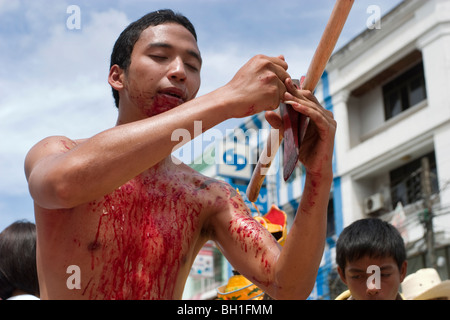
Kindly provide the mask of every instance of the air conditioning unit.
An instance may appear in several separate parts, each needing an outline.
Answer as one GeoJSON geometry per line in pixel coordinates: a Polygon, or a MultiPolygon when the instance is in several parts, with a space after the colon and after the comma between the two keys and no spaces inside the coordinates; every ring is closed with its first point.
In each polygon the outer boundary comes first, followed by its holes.
{"type": "Polygon", "coordinates": [[[382,210],[384,209],[384,201],[382,193],[378,193],[364,199],[364,213],[368,215],[372,215],[378,213],[382,210]]]}

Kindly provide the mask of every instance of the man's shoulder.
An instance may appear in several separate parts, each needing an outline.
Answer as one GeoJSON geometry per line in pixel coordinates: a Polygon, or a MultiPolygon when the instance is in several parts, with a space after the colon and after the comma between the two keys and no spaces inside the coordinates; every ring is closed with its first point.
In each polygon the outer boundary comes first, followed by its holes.
{"type": "Polygon", "coordinates": [[[194,197],[206,203],[211,203],[212,206],[217,206],[221,207],[228,202],[229,199],[239,196],[239,192],[228,183],[224,181],[204,175],[185,164],[176,165],[174,174],[180,178],[179,181],[183,181],[185,190],[191,190],[194,197]]]}
{"type": "Polygon", "coordinates": [[[65,136],[60,136],[54,135],[56,136],[50,136],[43,139],[36,143],[30,150],[29,154],[32,154],[34,152],[40,151],[44,149],[51,152],[52,150],[57,151],[66,151],[71,149],[83,142],[86,139],[82,139],[74,140],[69,138],[65,136]]]}
{"type": "Polygon", "coordinates": [[[45,138],[35,144],[28,152],[25,158],[25,170],[27,177],[32,169],[36,163],[42,159],[52,155],[61,153],[65,151],[69,150],[74,147],[75,142],[67,137],[61,136],[52,136],[45,138]]]}
{"type": "Polygon", "coordinates": [[[178,175],[182,175],[184,180],[186,184],[191,184],[196,188],[205,189],[212,186],[225,186],[229,185],[223,181],[207,176],[192,168],[188,165],[183,163],[179,164],[174,164],[173,169],[173,173],[178,175]]]}

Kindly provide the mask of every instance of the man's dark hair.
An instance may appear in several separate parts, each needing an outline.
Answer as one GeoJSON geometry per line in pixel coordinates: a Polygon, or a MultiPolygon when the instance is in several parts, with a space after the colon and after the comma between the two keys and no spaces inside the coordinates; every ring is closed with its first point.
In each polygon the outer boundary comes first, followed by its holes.
{"type": "Polygon", "coordinates": [[[399,271],[403,263],[406,259],[406,248],[402,237],[396,228],[390,224],[377,218],[369,218],[355,221],[343,230],[338,239],[336,246],[336,261],[338,266],[344,271],[347,262],[353,262],[365,256],[372,258],[382,258],[391,257],[396,261],[399,271]]]}
{"type": "MultiPolygon", "coordinates": [[[[125,71],[127,71],[131,63],[131,56],[133,49],[141,34],[144,30],[151,26],[155,26],[167,23],[176,23],[185,27],[194,37],[197,42],[197,35],[194,27],[190,21],[184,16],[169,9],[165,9],[152,12],[147,14],[138,20],[130,24],[119,36],[114,46],[111,56],[110,67],[116,64],[125,71]]],[[[113,88],[112,89],[116,107],[119,107],[119,92],[113,88]]]]}
{"type": "Polygon", "coordinates": [[[5,228],[0,234],[0,298],[4,300],[8,299],[13,293],[17,289],[32,295],[39,296],[39,287],[36,262],[36,228],[34,223],[23,221],[18,221],[5,228]]]}

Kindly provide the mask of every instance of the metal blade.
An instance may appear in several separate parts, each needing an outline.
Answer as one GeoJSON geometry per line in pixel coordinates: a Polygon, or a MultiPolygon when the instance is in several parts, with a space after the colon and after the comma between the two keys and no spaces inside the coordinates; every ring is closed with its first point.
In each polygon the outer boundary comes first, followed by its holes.
{"type": "Polygon", "coordinates": [[[284,130],[284,138],[283,142],[284,146],[284,151],[283,172],[284,180],[287,181],[293,172],[298,161],[299,151],[298,145],[299,145],[299,120],[300,113],[296,112],[291,106],[283,103],[280,106],[281,115],[283,120],[284,130]]]}

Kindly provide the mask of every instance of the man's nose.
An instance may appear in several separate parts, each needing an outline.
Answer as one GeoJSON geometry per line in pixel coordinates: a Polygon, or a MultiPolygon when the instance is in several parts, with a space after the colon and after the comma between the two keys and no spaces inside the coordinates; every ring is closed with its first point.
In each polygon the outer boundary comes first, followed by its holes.
{"type": "Polygon", "coordinates": [[[170,68],[168,73],[168,77],[172,80],[174,80],[184,82],[186,79],[186,73],[185,66],[183,60],[179,57],[178,57],[174,59],[170,65],[170,68]]]}

